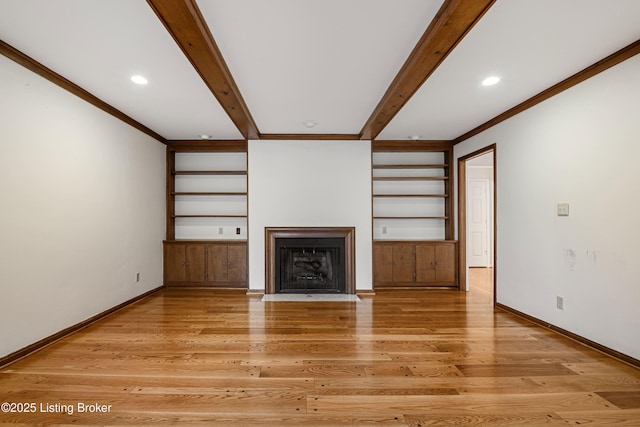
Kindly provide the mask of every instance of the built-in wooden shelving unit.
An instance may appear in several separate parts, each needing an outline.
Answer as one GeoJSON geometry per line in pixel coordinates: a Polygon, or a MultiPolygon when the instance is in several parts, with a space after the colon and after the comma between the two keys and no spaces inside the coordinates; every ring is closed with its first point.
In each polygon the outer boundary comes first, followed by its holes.
{"type": "Polygon", "coordinates": [[[247,141],[169,141],[167,153],[167,238],[164,244],[164,281],[167,286],[198,286],[232,288],[246,288],[247,282],[247,141]]]}
{"type": "Polygon", "coordinates": [[[372,146],[373,247],[374,263],[374,287],[457,287],[457,242],[453,241],[453,223],[451,216],[453,209],[451,176],[453,157],[453,147],[451,143],[424,141],[373,141],[372,146]]]}
{"type": "Polygon", "coordinates": [[[450,170],[452,150],[452,146],[439,142],[434,144],[425,141],[407,142],[374,142],[372,156],[372,176],[374,240],[442,240],[451,239],[453,235],[452,222],[449,215],[452,210],[450,170]]]}
{"type": "Polygon", "coordinates": [[[167,240],[246,240],[247,234],[247,159],[246,142],[218,144],[218,141],[212,142],[203,141],[199,144],[195,142],[181,143],[170,143],[168,153],[168,189],[167,240]]]}

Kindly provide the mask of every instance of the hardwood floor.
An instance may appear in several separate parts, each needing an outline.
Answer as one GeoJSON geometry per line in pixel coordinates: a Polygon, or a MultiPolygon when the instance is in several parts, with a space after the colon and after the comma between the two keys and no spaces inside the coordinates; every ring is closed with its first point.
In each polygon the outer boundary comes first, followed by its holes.
{"type": "Polygon", "coordinates": [[[261,302],[261,296],[245,296],[241,291],[165,289],[0,371],[0,402],[35,403],[35,413],[0,413],[0,423],[65,425],[161,425],[174,423],[212,426],[640,425],[640,370],[527,322],[508,313],[493,310],[491,296],[480,291],[386,291],[358,302],[261,302]],[[70,406],[74,414],[59,413],[70,406]],[[105,412],[86,412],[87,408],[105,410],[105,412]]]}
{"type": "Polygon", "coordinates": [[[473,267],[468,269],[468,279],[469,287],[470,291],[483,292],[488,294],[493,295],[494,289],[494,269],[490,267],[489,268],[479,267],[473,267]]]}

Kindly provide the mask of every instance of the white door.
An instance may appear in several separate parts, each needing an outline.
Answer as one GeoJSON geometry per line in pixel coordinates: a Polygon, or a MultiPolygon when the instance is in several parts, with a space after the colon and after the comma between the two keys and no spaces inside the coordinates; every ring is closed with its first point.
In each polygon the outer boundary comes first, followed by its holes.
{"type": "Polygon", "coordinates": [[[485,179],[470,179],[468,183],[468,246],[467,244],[468,251],[467,258],[469,267],[486,267],[490,266],[490,234],[489,211],[490,191],[489,180],[485,179]]]}

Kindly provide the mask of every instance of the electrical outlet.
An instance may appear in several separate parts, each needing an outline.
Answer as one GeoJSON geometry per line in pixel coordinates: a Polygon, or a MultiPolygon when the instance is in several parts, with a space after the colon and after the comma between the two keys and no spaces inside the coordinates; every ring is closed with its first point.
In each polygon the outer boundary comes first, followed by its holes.
{"type": "Polygon", "coordinates": [[[140,282],[140,274],[138,271],[135,276],[135,279],[136,283],[140,282]]]}
{"type": "Polygon", "coordinates": [[[387,228],[388,227],[384,226],[382,228],[382,234],[387,234],[387,228]]]}
{"type": "Polygon", "coordinates": [[[240,235],[241,233],[241,229],[242,228],[238,227],[236,229],[236,235],[240,235]]]}
{"type": "Polygon", "coordinates": [[[569,203],[558,203],[557,206],[557,215],[560,216],[569,216],[569,203]]]}
{"type": "Polygon", "coordinates": [[[218,230],[218,234],[221,235],[223,234],[223,227],[219,227],[218,230]]]}
{"type": "Polygon", "coordinates": [[[557,309],[562,310],[564,309],[564,298],[560,296],[557,296],[557,301],[556,303],[557,309]]]}

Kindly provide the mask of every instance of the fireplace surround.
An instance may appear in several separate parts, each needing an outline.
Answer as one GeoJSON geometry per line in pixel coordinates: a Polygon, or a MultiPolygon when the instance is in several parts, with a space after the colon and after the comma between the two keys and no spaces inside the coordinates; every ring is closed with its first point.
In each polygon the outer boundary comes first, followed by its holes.
{"type": "Polygon", "coordinates": [[[266,294],[307,292],[320,293],[336,293],[355,294],[355,227],[265,227],[266,294]]]}

